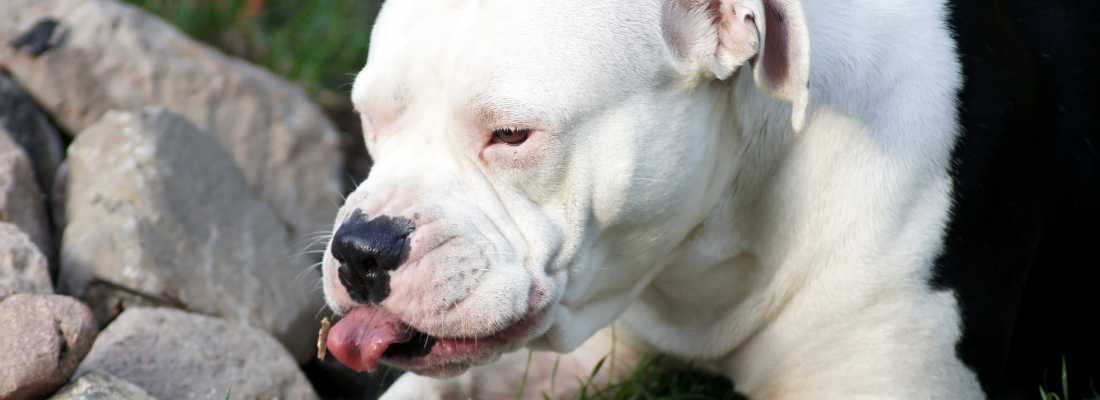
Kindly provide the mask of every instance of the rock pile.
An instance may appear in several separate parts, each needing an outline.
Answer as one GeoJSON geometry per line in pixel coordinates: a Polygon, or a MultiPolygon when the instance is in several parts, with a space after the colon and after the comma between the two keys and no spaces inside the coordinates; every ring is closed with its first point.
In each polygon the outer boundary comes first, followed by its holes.
{"type": "Polygon", "coordinates": [[[106,0],[5,0],[0,6],[0,15],[5,15],[0,32],[0,62],[60,124],[64,131],[75,136],[100,120],[110,110],[136,111],[156,104],[185,117],[200,129],[212,133],[236,162],[252,190],[266,199],[295,234],[305,235],[318,229],[318,222],[331,217],[333,205],[338,203],[343,164],[336,131],[317,106],[309,101],[303,90],[257,67],[228,57],[187,37],[171,26],[132,7],[106,0]],[[54,26],[49,32],[36,34],[44,26],[54,26]]]}
{"type": "Polygon", "coordinates": [[[109,112],[78,136],[68,149],[69,178],[59,286],[62,291],[83,297],[95,311],[101,324],[109,321],[137,295],[148,301],[251,324],[275,335],[304,361],[311,353],[316,324],[310,322],[322,303],[311,289],[317,284],[315,278],[307,279],[304,273],[307,261],[299,259],[289,232],[269,205],[249,191],[244,176],[212,136],[194,127],[183,117],[158,107],[137,112],[109,112]]]}
{"type": "Polygon", "coordinates": [[[0,0],[0,399],[95,399],[258,398],[311,399],[319,397],[299,366],[311,357],[322,303],[314,257],[305,256],[308,235],[328,227],[339,201],[345,167],[336,130],[300,88],[263,70],[196,43],[162,21],[114,0],[0,0]]]}

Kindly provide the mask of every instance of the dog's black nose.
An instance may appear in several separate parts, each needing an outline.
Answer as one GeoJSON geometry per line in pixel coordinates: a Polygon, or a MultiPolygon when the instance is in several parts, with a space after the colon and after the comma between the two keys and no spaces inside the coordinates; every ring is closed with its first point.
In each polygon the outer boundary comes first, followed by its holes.
{"type": "Polygon", "coordinates": [[[331,253],[340,264],[338,271],[339,279],[353,300],[367,304],[378,304],[389,295],[389,272],[397,268],[407,254],[408,238],[413,229],[412,223],[404,218],[394,218],[382,216],[371,219],[361,212],[355,211],[338,229],[332,240],[331,253]]]}

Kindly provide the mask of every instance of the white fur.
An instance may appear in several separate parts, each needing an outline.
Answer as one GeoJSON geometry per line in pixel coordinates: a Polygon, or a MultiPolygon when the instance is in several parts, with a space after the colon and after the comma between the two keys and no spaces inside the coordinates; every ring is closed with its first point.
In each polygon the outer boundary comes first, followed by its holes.
{"type": "MultiPolygon", "coordinates": [[[[354,208],[372,215],[420,216],[412,250],[425,258],[394,271],[392,294],[383,305],[419,329],[440,336],[487,335],[537,309],[546,312],[526,346],[565,353],[570,374],[585,370],[611,345],[599,331],[618,319],[639,340],[625,365],[653,348],[729,375],[750,398],[982,398],[975,375],[957,359],[953,348],[960,335],[958,308],[951,293],[933,291],[927,284],[950,209],[949,155],[956,136],[955,94],[962,83],[942,0],[774,0],[799,9],[792,22],[808,31],[808,82],[805,94],[780,93],[741,66],[724,82],[713,80],[720,55],[714,18],[690,0],[567,0],[552,2],[501,0],[388,1],[375,27],[369,64],[357,77],[352,98],[364,117],[368,146],[376,162],[370,177],[346,202],[337,224],[354,208]],[[485,145],[492,128],[533,128],[537,132],[522,146],[485,145]],[[547,294],[541,302],[529,296],[534,290],[547,294]]],[[[425,398],[475,393],[495,376],[515,370],[517,353],[444,382],[406,374],[387,396],[391,398],[425,398]]],[[[327,256],[324,264],[326,300],[339,312],[354,306],[335,278],[335,262],[327,256]]],[[[541,371],[549,358],[535,360],[541,371]]]]}

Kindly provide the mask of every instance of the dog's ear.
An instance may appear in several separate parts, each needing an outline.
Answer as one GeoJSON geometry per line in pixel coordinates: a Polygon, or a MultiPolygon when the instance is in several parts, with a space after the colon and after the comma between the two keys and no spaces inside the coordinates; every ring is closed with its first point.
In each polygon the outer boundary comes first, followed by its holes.
{"type": "Polygon", "coordinates": [[[796,130],[800,130],[804,121],[808,97],[810,50],[809,35],[800,0],[673,0],[673,8],[682,20],[677,37],[682,50],[690,43],[690,50],[682,52],[694,54],[717,80],[729,79],[740,66],[752,62],[754,81],[770,96],[792,103],[792,123],[796,130]]]}

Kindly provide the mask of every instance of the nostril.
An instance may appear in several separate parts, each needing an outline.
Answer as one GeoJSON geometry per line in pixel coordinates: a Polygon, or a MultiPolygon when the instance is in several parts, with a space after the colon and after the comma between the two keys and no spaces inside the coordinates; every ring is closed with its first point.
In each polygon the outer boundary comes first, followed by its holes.
{"type": "Polygon", "coordinates": [[[351,298],[358,303],[367,304],[377,304],[384,300],[389,295],[388,275],[384,276],[375,272],[364,272],[358,271],[346,266],[340,266],[338,269],[338,276],[341,283],[344,287],[351,298]]]}
{"type": "Polygon", "coordinates": [[[407,219],[382,216],[369,220],[366,215],[357,210],[340,226],[333,238],[331,250],[333,256],[340,264],[338,271],[340,281],[354,300],[363,303],[379,303],[389,294],[389,272],[397,268],[407,253],[407,239],[414,227],[407,219]]]}

